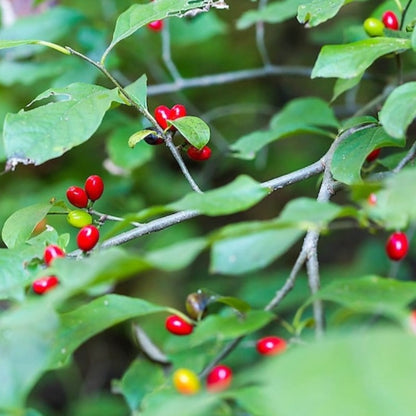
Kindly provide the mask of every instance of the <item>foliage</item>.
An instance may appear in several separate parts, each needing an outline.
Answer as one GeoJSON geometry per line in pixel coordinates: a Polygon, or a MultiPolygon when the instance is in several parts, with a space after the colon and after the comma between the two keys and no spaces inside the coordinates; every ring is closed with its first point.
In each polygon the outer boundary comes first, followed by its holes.
{"type": "Polygon", "coordinates": [[[414,120],[416,113],[414,68],[416,1],[388,0],[373,8],[370,2],[322,0],[242,0],[68,1],[52,2],[45,0],[3,8],[0,35],[0,116],[4,121],[0,145],[1,176],[0,321],[0,414],[36,416],[73,415],[287,415],[414,414],[415,324],[411,311],[416,299],[416,284],[412,275],[416,210],[414,120]],[[87,253],[77,249],[77,231],[66,220],[73,208],[64,196],[69,185],[81,186],[92,173],[104,178],[104,196],[85,207],[100,231],[99,245],[87,253]],[[410,242],[410,254],[401,262],[389,261],[383,247],[390,231],[405,230],[410,242]],[[220,361],[233,369],[233,384],[223,392],[207,392],[204,384],[206,375],[220,361]],[[400,30],[384,29],[383,36],[369,38],[361,25],[368,16],[380,19],[386,9],[399,16],[400,30]],[[172,373],[182,367],[198,373],[203,388],[193,396],[179,394],[172,384],[172,373]],[[261,357],[255,350],[256,339],[271,334],[288,339],[289,349],[275,357],[261,357]],[[163,130],[154,119],[155,107],[184,104],[188,114],[170,121],[163,130]],[[195,326],[190,336],[174,336],[163,327],[167,314],[176,314],[195,326]],[[44,276],[57,276],[60,284],[41,296],[34,293],[31,283],[44,276]],[[44,248],[53,243],[67,252],[47,267],[43,259],[44,248]],[[211,159],[198,162],[187,157],[189,145],[201,150],[206,145],[213,149],[211,159]],[[151,31],[147,24],[163,19],[163,31],[151,31]],[[368,154],[382,148],[381,157],[370,161],[368,154]]]}

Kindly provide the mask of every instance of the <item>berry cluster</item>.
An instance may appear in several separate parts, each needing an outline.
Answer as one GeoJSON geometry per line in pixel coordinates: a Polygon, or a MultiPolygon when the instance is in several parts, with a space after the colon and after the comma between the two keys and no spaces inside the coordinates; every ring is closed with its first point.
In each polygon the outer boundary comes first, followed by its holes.
{"type": "MultiPolygon", "coordinates": [[[[59,283],[59,279],[53,275],[49,275],[51,276],[46,276],[35,280],[32,284],[32,290],[37,294],[41,295],[53,288],[59,283]]],[[[49,267],[56,258],[65,256],[65,252],[57,245],[48,245],[44,251],[43,259],[46,266],[49,267]]]]}
{"type": "Polygon", "coordinates": [[[92,250],[99,240],[99,231],[97,227],[92,224],[92,215],[83,209],[90,208],[94,202],[102,196],[104,189],[104,183],[101,177],[97,175],[91,175],[86,180],[83,188],[76,186],[69,187],[66,193],[67,198],[70,203],[75,206],[82,209],[70,211],[67,217],[68,222],[72,225],[80,229],[80,230],[77,236],[77,244],[80,249],[85,252],[92,250]]]}
{"type": "MultiPolygon", "coordinates": [[[[225,365],[220,364],[213,367],[206,377],[206,389],[210,392],[217,392],[225,390],[231,385],[233,373],[231,368],[225,365]]],[[[177,391],[183,394],[195,394],[201,389],[200,381],[197,375],[191,370],[184,368],[180,368],[175,371],[173,375],[173,384],[177,391]]],[[[282,338],[275,336],[267,336],[260,339],[256,342],[256,349],[259,354],[268,356],[278,354],[284,352],[287,346],[287,342],[282,338]]],[[[178,315],[169,315],[165,322],[165,328],[171,333],[175,335],[182,336],[190,335],[193,331],[194,325],[178,315]]]]}
{"type": "Polygon", "coordinates": [[[380,36],[384,36],[384,29],[395,30],[399,30],[399,22],[397,17],[394,12],[389,10],[383,13],[381,20],[371,17],[366,19],[363,24],[364,29],[367,34],[372,37],[380,36]]]}
{"type": "MultiPolygon", "coordinates": [[[[161,105],[155,108],[154,112],[155,120],[162,129],[174,133],[176,132],[176,128],[168,122],[187,116],[186,107],[180,104],[176,104],[171,108],[166,107],[168,106],[161,105]]],[[[207,146],[205,146],[201,149],[196,148],[187,142],[185,142],[183,146],[189,158],[196,161],[203,161],[209,159],[211,156],[212,150],[207,146]]],[[[164,140],[155,133],[147,136],[144,140],[151,145],[157,145],[163,143],[164,140]]]]}

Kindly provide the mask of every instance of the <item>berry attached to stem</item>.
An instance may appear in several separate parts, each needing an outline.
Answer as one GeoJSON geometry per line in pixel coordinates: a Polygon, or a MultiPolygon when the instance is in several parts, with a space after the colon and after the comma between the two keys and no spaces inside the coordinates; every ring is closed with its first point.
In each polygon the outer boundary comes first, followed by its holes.
{"type": "Polygon", "coordinates": [[[73,205],[79,208],[83,208],[87,207],[88,203],[88,198],[87,194],[83,188],[75,186],[72,186],[67,189],[66,194],[68,201],[73,205]]]}
{"type": "Polygon", "coordinates": [[[386,252],[389,258],[394,261],[399,261],[403,259],[407,255],[409,247],[408,239],[405,233],[401,232],[393,232],[389,237],[386,243],[386,252]]]}
{"type": "Polygon", "coordinates": [[[373,37],[379,36],[383,36],[384,34],[384,26],[383,22],[378,19],[374,18],[368,18],[364,21],[363,25],[364,29],[368,36],[373,37]]]}
{"type": "Polygon", "coordinates": [[[56,245],[50,245],[45,248],[44,253],[44,261],[47,266],[50,266],[54,259],[58,257],[64,257],[65,255],[64,251],[58,246],[56,245]]]}
{"type": "Polygon", "coordinates": [[[286,350],[287,344],[286,340],[280,337],[274,336],[267,336],[258,340],[256,344],[256,348],[258,352],[262,355],[275,355],[281,353],[286,350]]]}
{"type": "Polygon", "coordinates": [[[47,277],[43,277],[36,280],[32,283],[32,288],[34,292],[40,295],[41,295],[48,291],[57,285],[59,282],[58,278],[55,276],[45,276],[47,277]]]}
{"type": "Polygon", "coordinates": [[[196,374],[192,371],[184,368],[180,368],[174,372],[173,377],[173,383],[175,388],[179,393],[187,395],[192,395],[196,393],[200,390],[200,383],[198,378],[196,374]]]}
{"type": "Polygon", "coordinates": [[[187,151],[187,153],[190,159],[197,161],[203,161],[209,159],[211,156],[212,151],[211,150],[208,146],[205,146],[201,149],[200,150],[193,146],[190,146],[187,151]]]}
{"type": "Polygon", "coordinates": [[[399,24],[398,19],[395,13],[394,12],[389,10],[384,13],[382,17],[382,21],[384,25],[387,29],[394,30],[398,30],[399,28],[399,24]]]}
{"type": "Polygon", "coordinates": [[[378,149],[375,149],[371,152],[370,152],[366,158],[367,163],[368,162],[371,162],[378,158],[379,155],[381,151],[381,148],[376,148],[378,149]]]}
{"type": "Polygon", "coordinates": [[[92,224],[92,216],[87,212],[83,210],[73,210],[68,213],[67,218],[68,223],[73,226],[77,228],[81,228],[88,225],[92,224]]]}
{"type": "Polygon", "coordinates": [[[163,25],[163,20],[158,20],[151,22],[146,26],[151,30],[157,32],[161,31],[163,29],[164,23],[163,25]]]}
{"type": "MultiPolygon", "coordinates": [[[[187,115],[186,109],[183,105],[179,104],[175,104],[171,109],[163,105],[157,107],[154,111],[154,115],[157,122],[162,129],[165,130],[168,128],[168,120],[172,121],[187,115]]],[[[175,130],[174,126],[170,126],[168,130],[175,130]]]]}
{"type": "Polygon", "coordinates": [[[93,249],[97,243],[99,239],[99,230],[93,225],[87,225],[80,230],[77,236],[77,244],[79,248],[85,252],[89,251],[93,249]]]}
{"type": "Polygon", "coordinates": [[[104,183],[101,177],[97,175],[91,175],[86,179],[84,187],[86,193],[88,197],[91,201],[95,201],[99,199],[102,195],[104,190],[104,183]]]}
{"type": "Polygon", "coordinates": [[[193,325],[186,321],[184,319],[177,315],[171,315],[169,316],[168,316],[165,322],[165,328],[171,333],[176,335],[183,336],[191,334],[193,331],[193,325]]]}
{"type": "Polygon", "coordinates": [[[224,365],[217,365],[211,370],[207,376],[206,383],[208,391],[213,392],[217,392],[222,391],[226,389],[230,386],[232,379],[232,370],[228,367],[224,365]]]}

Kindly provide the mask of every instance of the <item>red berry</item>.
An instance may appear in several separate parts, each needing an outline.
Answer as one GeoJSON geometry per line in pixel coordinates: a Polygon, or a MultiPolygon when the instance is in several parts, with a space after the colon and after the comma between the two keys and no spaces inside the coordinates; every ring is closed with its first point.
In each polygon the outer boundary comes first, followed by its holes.
{"type": "Polygon", "coordinates": [[[97,243],[99,239],[99,230],[93,225],[87,225],[80,230],[77,236],[77,244],[79,248],[80,249],[84,251],[89,251],[93,249],[97,243]]]}
{"type": "Polygon", "coordinates": [[[84,189],[81,188],[76,186],[72,186],[67,189],[66,194],[68,201],[73,205],[79,208],[83,208],[87,207],[88,203],[88,197],[84,189]]]}
{"type": "Polygon", "coordinates": [[[392,30],[398,30],[399,28],[399,24],[398,19],[396,15],[393,11],[387,11],[383,14],[382,19],[382,21],[386,28],[392,30]]]}
{"type": "Polygon", "coordinates": [[[90,175],[86,180],[84,186],[85,191],[88,197],[91,201],[95,201],[99,199],[103,193],[104,189],[104,185],[103,181],[101,177],[97,175],[90,175]]]}
{"type": "Polygon", "coordinates": [[[409,246],[408,240],[406,234],[402,232],[393,232],[389,237],[386,244],[386,252],[388,256],[391,260],[397,261],[402,260],[406,256],[408,252],[409,246]]]}
{"type": "Polygon", "coordinates": [[[193,331],[193,325],[186,321],[184,319],[177,315],[171,315],[167,317],[165,324],[166,329],[173,334],[181,336],[191,334],[193,331]]]}
{"type": "Polygon", "coordinates": [[[412,310],[410,313],[409,318],[409,326],[411,331],[416,334],[416,310],[412,310]]]}
{"type": "Polygon", "coordinates": [[[186,116],[187,113],[186,110],[185,106],[184,106],[180,104],[176,104],[171,108],[170,113],[169,120],[173,120],[186,116]]]}
{"type": "MultiPolygon", "coordinates": [[[[156,107],[154,111],[155,118],[160,127],[165,130],[168,126],[167,120],[174,120],[186,116],[186,110],[184,106],[180,104],[176,104],[170,109],[164,105],[156,107]]],[[[171,126],[170,129],[174,130],[174,126],[171,126]]]]}
{"type": "Polygon", "coordinates": [[[201,149],[200,150],[193,146],[192,146],[188,148],[187,153],[189,157],[190,158],[196,161],[201,161],[209,159],[211,156],[212,151],[211,150],[208,146],[205,146],[201,149]]]}
{"type": "Polygon", "coordinates": [[[287,343],[285,339],[275,336],[267,336],[258,340],[256,344],[256,348],[259,353],[263,355],[274,355],[284,352],[287,346],[287,343]]]}
{"type": "Polygon", "coordinates": [[[369,162],[374,161],[379,156],[381,149],[382,148],[376,148],[378,149],[374,149],[366,158],[366,161],[369,162]]]}
{"type": "Polygon", "coordinates": [[[377,202],[377,198],[376,194],[372,193],[368,196],[367,200],[368,204],[373,206],[376,205],[377,202]]]}
{"type": "Polygon", "coordinates": [[[207,386],[207,390],[211,392],[217,392],[222,391],[226,389],[230,386],[232,379],[232,370],[228,367],[224,365],[217,365],[211,370],[207,376],[206,382],[207,386]]]}
{"type": "Polygon", "coordinates": [[[157,20],[148,24],[147,27],[151,30],[157,32],[162,30],[163,28],[163,20],[157,20]]]}
{"type": "Polygon", "coordinates": [[[64,251],[58,246],[56,245],[50,245],[45,248],[44,253],[44,261],[47,266],[50,266],[53,260],[58,257],[64,257],[65,255],[64,251]]]}
{"type": "Polygon", "coordinates": [[[39,294],[43,294],[57,285],[59,282],[56,276],[45,276],[47,277],[43,277],[36,280],[32,283],[32,288],[35,293],[39,294]]]}

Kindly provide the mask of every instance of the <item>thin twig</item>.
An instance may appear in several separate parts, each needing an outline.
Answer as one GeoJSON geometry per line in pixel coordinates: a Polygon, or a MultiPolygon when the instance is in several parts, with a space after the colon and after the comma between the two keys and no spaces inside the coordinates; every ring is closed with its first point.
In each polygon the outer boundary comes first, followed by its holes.
{"type": "Polygon", "coordinates": [[[162,32],[162,59],[175,82],[181,81],[182,77],[179,72],[172,58],[171,45],[169,25],[169,19],[164,19],[164,26],[162,32]]]}
{"type": "Polygon", "coordinates": [[[155,85],[150,85],[147,90],[148,96],[153,96],[162,94],[171,93],[190,88],[197,87],[199,88],[228,83],[233,83],[244,80],[259,78],[275,75],[279,75],[298,76],[309,77],[311,73],[311,67],[293,66],[280,66],[268,65],[270,66],[253,69],[235,71],[190,78],[184,78],[175,82],[155,85]]]}
{"type": "MultiPolygon", "coordinates": [[[[263,63],[265,67],[271,65],[271,63],[267,50],[265,43],[265,35],[264,22],[265,21],[261,20],[256,23],[256,38],[257,48],[261,57],[263,63]]],[[[258,10],[259,12],[264,9],[267,5],[268,0],[260,0],[258,4],[258,10]]]]}

